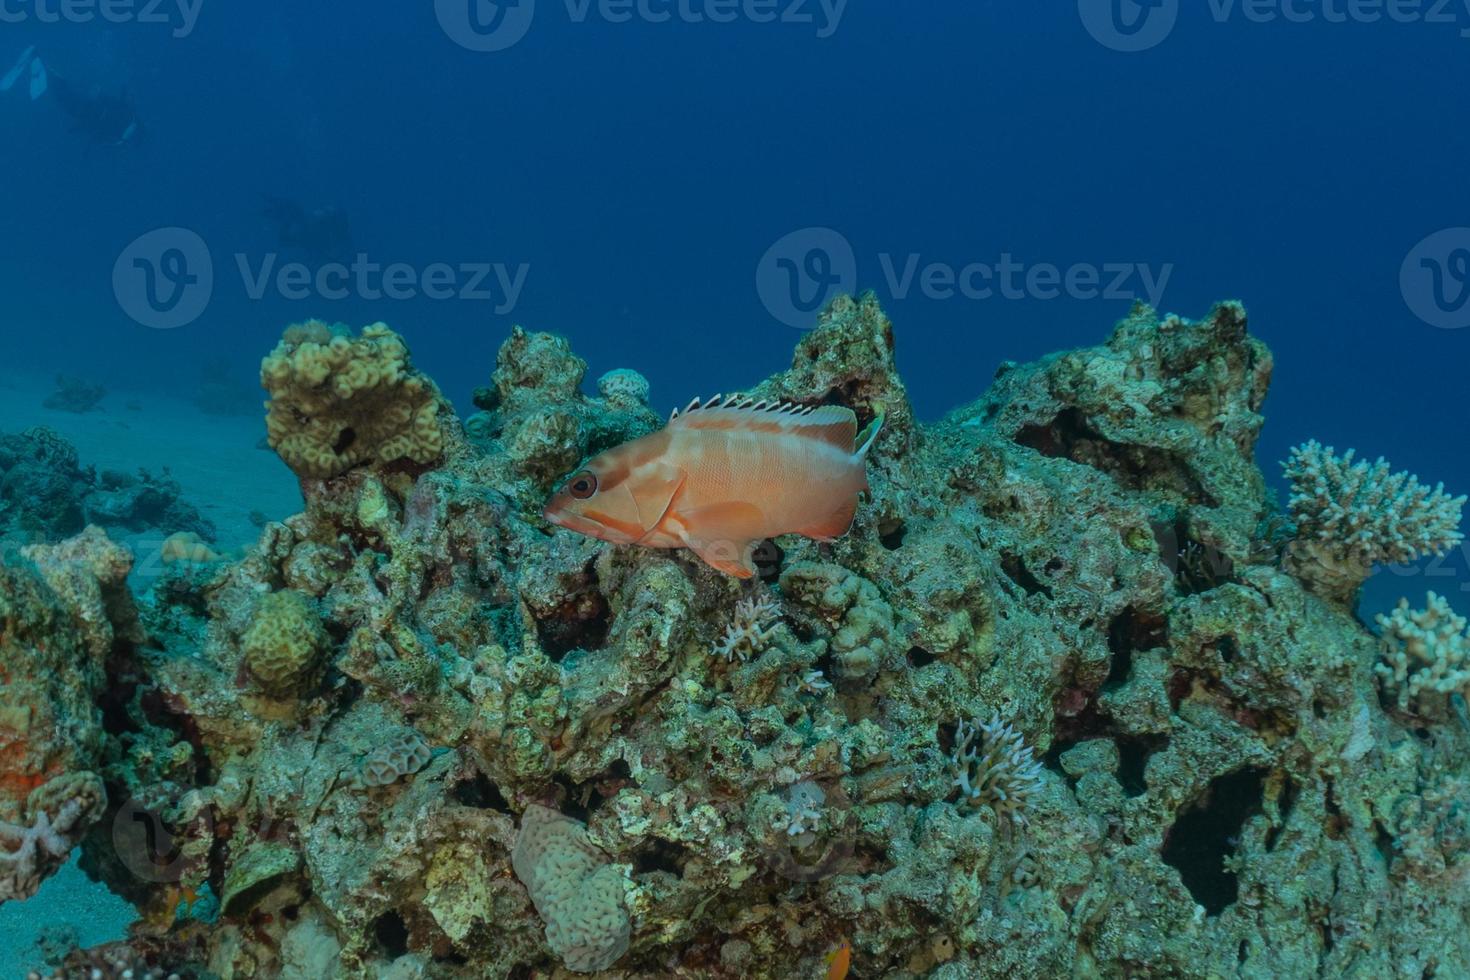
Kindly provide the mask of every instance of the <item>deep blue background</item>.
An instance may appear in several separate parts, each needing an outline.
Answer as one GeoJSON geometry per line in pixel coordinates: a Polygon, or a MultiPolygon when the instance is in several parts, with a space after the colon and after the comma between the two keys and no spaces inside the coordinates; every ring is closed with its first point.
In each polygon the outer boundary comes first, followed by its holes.
{"type": "MultiPolygon", "coordinates": [[[[1174,264],[1163,309],[1199,317],[1219,298],[1242,298],[1279,364],[1260,461],[1273,476],[1289,445],[1310,437],[1384,456],[1430,480],[1470,490],[1465,396],[1470,330],[1435,330],[1412,315],[1399,291],[1400,262],[1426,234],[1470,221],[1469,41],[1448,25],[1217,22],[1189,0],[1172,37],[1148,53],[1118,54],[1086,33],[1074,4],[905,4],[852,0],[830,39],[810,25],[573,22],[561,0],[542,0],[526,39],[502,53],[471,53],[445,37],[429,3],[229,4],[205,0],[196,30],[179,40],[163,25],[0,24],[0,62],[30,43],[73,78],[131,86],[152,130],[148,144],[124,150],[89,150],[48,107],[13,92],[0,100],[0,280],[6,353],[47,372],[64,359],[121,387],[183,384],[207,358],[225,350],[247,376],[286,323],[312,315],[359,324],[383,318],[410,339],[417,360],[462,407],[492,369],[494,352],[512,323],[565,333],[597,374],[616,366],[636,367],[652,380],[656,405],[743,386],[785,366],[798,333],[769,316],[754,291],[757,260],[784,233],[816,224],[841,230],[857,254],[861,286],[887,293],[877,258],[882,252],[961,265],[1010,253],[1025,262],[1174,264]],[[230,257],[241,250],[256,260],[274,245],[259,208],[266,193],[349,209],[358,246],[380,261],[530,263],[526,288],[511,314],[496,316],[485,302],[249,301],[230,257]],[[199,231],[213,251],[219,283],[205,316],[187,328],[156,332],[133,323],[114,302],[109,278],[117,253],[140,232],[175,223],[199,231]]],[[[1128,302],[884,298],[897,327],[902,367],[919,410],[930,417],[978,395],[998,363],[1102,340],[1128,302]]]]}

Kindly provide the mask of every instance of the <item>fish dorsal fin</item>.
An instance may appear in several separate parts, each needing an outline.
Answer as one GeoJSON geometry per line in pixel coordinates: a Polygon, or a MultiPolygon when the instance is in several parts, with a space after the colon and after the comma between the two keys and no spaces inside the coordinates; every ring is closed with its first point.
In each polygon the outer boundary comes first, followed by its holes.
{"type": "Polygon", "coordinates": [[[677,409],[670,415],[669,428],[691,430],[739,430],[792,435],[828,443],[846,453],[854,452],[857,421],[853,410],[843,406],[805,406],[793,403],[754,399],[747,396],[717,396],[701,401],[698,397],[682,410],[677,409]]]}

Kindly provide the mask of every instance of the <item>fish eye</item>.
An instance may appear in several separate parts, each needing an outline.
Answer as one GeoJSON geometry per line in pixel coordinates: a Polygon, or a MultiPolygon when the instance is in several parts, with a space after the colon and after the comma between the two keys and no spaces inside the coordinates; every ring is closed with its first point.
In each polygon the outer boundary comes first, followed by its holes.
{"type": "Polygon", "coordinates": [[[578,474],[572,479],[567,488],[571,496],[577,499],[588,499],[597,491],[597,479],[594,474],[585,471],[578,474]]]}

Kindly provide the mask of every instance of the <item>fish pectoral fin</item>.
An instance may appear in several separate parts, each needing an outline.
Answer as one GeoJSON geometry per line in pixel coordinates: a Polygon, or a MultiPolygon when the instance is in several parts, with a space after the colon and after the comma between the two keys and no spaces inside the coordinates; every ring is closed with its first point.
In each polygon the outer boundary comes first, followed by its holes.
{"type": "Polygon", "coordinates": [[[857,494],[852,494],[849,501],[837,509],[827,518],[797,530],[798,534],[818,541],[827,542],[833,541],[844,536],[850,529],[854,519],[858,503],[857,494]]]}
{"type": "Polygon", "coordinates": [[[684,537],[686,545],[696,552],[706,563],[727,574],[743,579],[752,577],[755,572],[752,556],[756,542],[764,537],[765,514],[755,504],[738,501],[726,501],[697,508],[679,515],[687,530],[684,537]]]}
{"type": "Polygon", "coordinates": [[[704,542],[685,542],[707,564],[725,574],[741,579],[748,579],[754,576],[756,570],[752,558],[755,542],[751,541],[740,542],[722,539],[704,542]]]}

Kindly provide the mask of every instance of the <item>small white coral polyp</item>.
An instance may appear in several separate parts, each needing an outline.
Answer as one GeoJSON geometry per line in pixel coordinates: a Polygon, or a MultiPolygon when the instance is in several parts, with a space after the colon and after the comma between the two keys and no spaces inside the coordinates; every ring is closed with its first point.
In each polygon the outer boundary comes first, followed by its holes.
{"type": "Polygon", "coordinates": [[[780,606],[768,594],[751,598],[743,599],[737,603],[730,623],[726,625],[724,633],[714,648],[714,652],[729,661],[739,657],[742,661],[762,652],[770,645],[781,616],[780,606]]]}
{"type": "Polygon", "coordinates": [[[1370,465],[1366,460],[1354,461],[1355,450],[1336,457],[1334,450],[1313,440],[1294,449],[1284,471],[1292,488],[1289,507],[1302,535],[1331,543],[1336,549],[1362,562],[1406,563],[1430,554],[1443,554],[1464,539],[1458,528],[1465,497],[1449,497],[1441,483],[1431,490],[1407,472],[1395,472],[1382,457],[1370,465]]]}
{"type": "Polygon", "coordinates": [[[1014,824],[1026,823],[1024,810],[1032,795],[1041,791],[1043,784],[1042,768],[1020,734],[994,714],[988,723],[971,724],[961,721],[957,726],[952,761],[956,770],[954,785],[960,790],[960,804],[971,807],[988,806],[999,816],[1008,816],[1014,824]]]}
{"type": "Polygon", "coordinates": [[[1402,599],[1394,612],[1376,619],[1382,629],[1383,661],[1374,667],[1387,693],[1394,696],[1399,710],[1406,710],[1429,694],[1458,694],[1470,701],[1470,639],[1465,618],[1456,614],[1445,599],[1430,591],[1426,610],[1412,610],[1407,599],[1402,599]]]}

